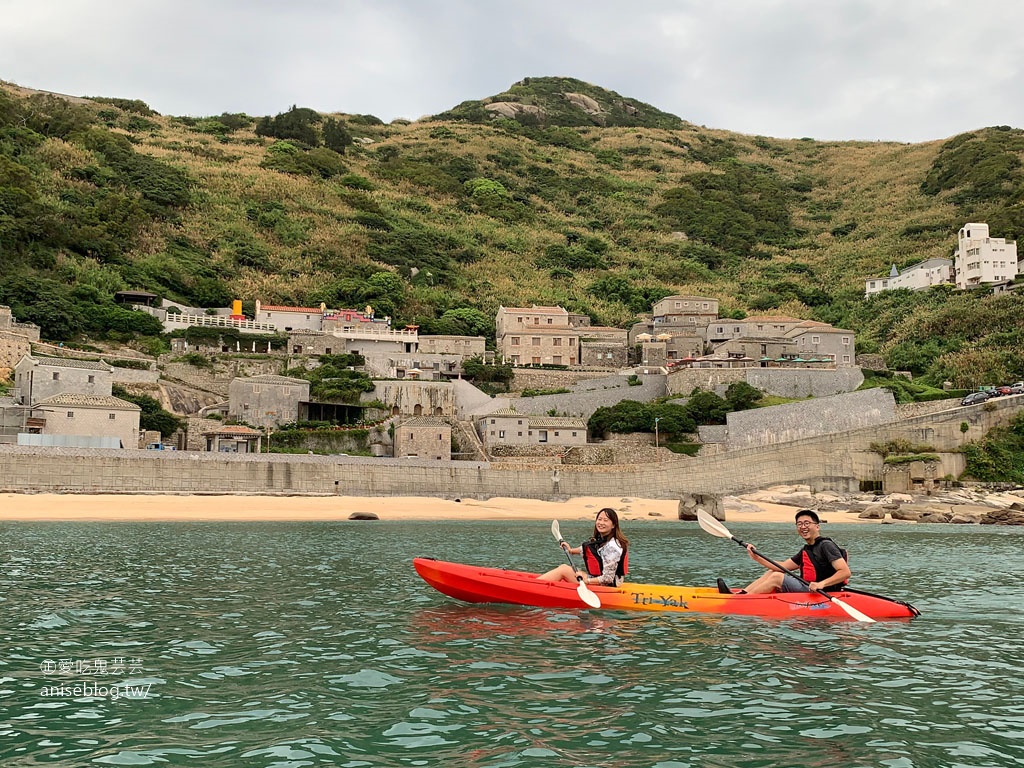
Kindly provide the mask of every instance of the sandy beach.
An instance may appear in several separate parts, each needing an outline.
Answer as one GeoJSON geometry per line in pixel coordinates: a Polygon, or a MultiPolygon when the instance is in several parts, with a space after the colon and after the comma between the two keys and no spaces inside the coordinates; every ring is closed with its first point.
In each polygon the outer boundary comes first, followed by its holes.
{"type": "MultiPolygon", "coordinates": [[[[260,495],[124,495],[38,494],[0,493],[0,520],[39,521],[281,521],[348,520],[353,513],[373,513],[383,520],[572,520],[591,519],[601,507],[614,507],[624,521],[675,520],[678,513],[678,501],[629,498],[582,497],[563,502],[508,498],[446,500],[429,497],[264,496],[260,495]]],[[[792,522],[796,507],[744,499],[741,504],[726,503],[726,519],[735,522],[792,522]]],[[[831,522],[861,522],[854,513],[830,513],[831,522]]]]}

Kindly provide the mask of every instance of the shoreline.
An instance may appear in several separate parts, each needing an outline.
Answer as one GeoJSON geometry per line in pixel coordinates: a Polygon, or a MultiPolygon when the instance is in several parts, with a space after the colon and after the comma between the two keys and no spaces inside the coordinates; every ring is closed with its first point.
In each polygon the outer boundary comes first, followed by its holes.
{"type": "MultiPolygon", "coordinates": [[[[348,521],[353,513],[373,513],[382,521],[589,520],[603,507],[615,508],[624,522],[678,520],[678,501],[614,497],[581,497],[559,502],[500,497],[483,500],[471,499],[450,500],[431,497],[383,497],[317,496],[105,494],[0,493],[0,521],[102,522],[279,521],[348,521]]],[[[726,522],[753,523],[791,523],[798,507],[742,498],[739,504],[726,504],[726,522]]],[[[830,523],[858,523],[879,522],[859,519],[855,513],[833,512],[828,515],[830,523]]]]}

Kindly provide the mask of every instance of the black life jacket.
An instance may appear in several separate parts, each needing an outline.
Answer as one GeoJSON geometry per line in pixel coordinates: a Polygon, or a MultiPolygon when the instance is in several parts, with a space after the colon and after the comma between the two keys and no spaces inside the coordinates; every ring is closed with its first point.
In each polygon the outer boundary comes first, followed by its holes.
{"type": "MultiPolygon", "coordinates": [[[[801,577],[808,582],[821,581],[835,574],[835,570],[829,561],[825,560],[822,554],[822,549],[817,546],[822,542],[829,541],[836,545],[843,559],[849,563],[848,551],[840,546],[830,537],[820,537],[811,545],[805,545],[801,551],[798,562],[801,577]]],[[[834,590],[841,589],[848,581],[832,586],[826,590],[834,590]]]]}
{"type": "MultiPolygon", "coordinates": [[[[603,546],[607,540],[595,538],[581,544],[585,568],[590,576],[601,576],[604,571],[604,564],[598,549],[603,546]]],[[[620,579],[624,578],[628,570],[628,547],[623,546],[623,552],[616,568],[616,576],[620,579]]]]}

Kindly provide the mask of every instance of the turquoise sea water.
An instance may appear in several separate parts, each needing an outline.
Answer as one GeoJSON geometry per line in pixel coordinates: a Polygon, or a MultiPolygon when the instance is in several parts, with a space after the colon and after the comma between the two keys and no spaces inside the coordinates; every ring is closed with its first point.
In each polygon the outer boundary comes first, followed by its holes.
{"type": "MultiPolygon", "coordinates": [[[[773,766],[1003,767],[1024,765],[1024,605],[1017,588],[1024,579],[1024,529],[950,526],[826,526],[849,549],[857,587],[909,600],[924,613],[915,621],[866,624],[686,615],[577,612],[460,604],[433,591],[417,577],[410,563],[415,555],[538,571],[562,562],[546,523],[4,523],[0,581],[0,766],[589,766],[773,766]]],[[[759,572],[736,545],[704,534],[694,523],[628,523],[633,581],[712,585],[719,574],[739,586],[759,572]]],[[[782,560],[800,544],[790,525],[730,525],[732,531],[782,560]]],[[[573,542],[588,534],[587,523],[562,521],[562,532],[573,542]]]]}

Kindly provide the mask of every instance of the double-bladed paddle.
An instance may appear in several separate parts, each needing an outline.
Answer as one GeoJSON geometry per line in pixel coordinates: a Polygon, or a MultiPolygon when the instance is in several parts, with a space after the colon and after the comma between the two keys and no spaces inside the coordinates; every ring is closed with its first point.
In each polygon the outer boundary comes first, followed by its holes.
{"type": "MultiPolygon", "coordinates": [[[[717,537],[730,539],[745,549],[747,544],[731,534],[729,530],[719,521],[703,510],[697,510],[697,519],[701,528],[707,532],[717,537]]],[[[822,595],[837,605],[850,616],[860,622],[874,623],[875,620],[838,598],[825,591],[819,591],[816,593],[822,595]]],[[[788,573],[805,585],[809,586],[809,583],[797,575],[785,569],[778,563],[764,555],[755,548],[755,552],[762,558],[783,573],[788,573]]]]}
{"type": "Polygon", "coordinates": [[[576,575],[578,583],[577,592],[581,600],[589,606],[593,608],[601,608],[601,603],[599,597],[589,589],[582,577],[577,571],[567,548],[560,546],[565,542],[560,533],[559,525],[557,520],[553,520],[551,527],[552,534],[565,554],[571,567],[576,575]]]}

